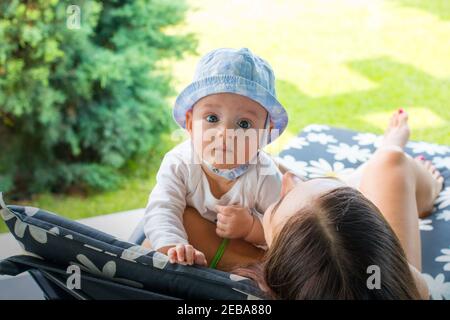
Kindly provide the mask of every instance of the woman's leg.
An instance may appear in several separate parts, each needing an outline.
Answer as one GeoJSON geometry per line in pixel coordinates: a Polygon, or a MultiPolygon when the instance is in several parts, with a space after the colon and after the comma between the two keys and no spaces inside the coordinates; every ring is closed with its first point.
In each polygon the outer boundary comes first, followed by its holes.
{"type": "Polygon", "coordinates": [[[359,190],[378,207],[398,237],[409,262],[420,271],[421,267],[421,248],[418,221],[419,212],[423,213],[431,211],[434,200],[442,187],[443,179],[431,163],[409,157],[402,150],[409,137],[409,131],[406,113],[400,113],[394,115],[388,128],[382,145],[367,163],[362,171],[359,190]]]}

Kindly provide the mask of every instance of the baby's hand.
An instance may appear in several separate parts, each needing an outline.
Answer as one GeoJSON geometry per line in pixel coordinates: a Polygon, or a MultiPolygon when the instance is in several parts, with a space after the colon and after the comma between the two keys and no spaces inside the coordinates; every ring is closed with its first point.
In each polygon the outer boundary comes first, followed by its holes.
{"type": "Polygon", "coordinates": [[[217,219],[216,232],[218,236],[231,239],[238,238],[246,238],[251,231],[253,226],[254,218],[249,209],[241,207],[237,205],[225,206],[215,205],[218,212],[217,219]]]}
{"type": "Polygon", "coordinates": [[[196,264],[206,266],[207,262],[204,254],[201,252],[195,249],[192,245],[188,244],[179,244],[174,247],[170,248],[167,252],[169,259],[169,263],[177,263],[185,265],[191,265],[196,264]]]}

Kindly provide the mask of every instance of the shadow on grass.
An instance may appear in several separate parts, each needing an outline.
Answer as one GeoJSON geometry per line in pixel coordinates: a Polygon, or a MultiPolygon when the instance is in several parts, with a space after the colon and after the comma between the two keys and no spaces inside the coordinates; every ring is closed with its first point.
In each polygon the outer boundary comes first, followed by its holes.
{"type": "Polygon", "coordinates": [[[402,6],[413,7],[418,9],[423,10],[435,15],[443,20],[450,20],[450,0],[396,0],[394,1],[402,6]]]}
{"type": "Polygon", "coordinates": [[[443,121],[436,128],[426,127],[413,130],[413,139],[445,144],[450,144],[450,79],[441,80],[411,66],[399,63],[387,57],[381,57],[374,59],[352,61],[347,64],[349,68],[363,75],[376,85],[373,89],[320,97],[310,97],[301,92],[295,84],[281,80],[277,83],[280,100],[286,107],[290,116],[288,132],[296,135],[305,126],[312,123],[319,123],[378,133],[382,133],[380,127],[367,120],[367,116],[380,112],[391,112],[398,108],[420,107],[429,110],[443,121]]]}

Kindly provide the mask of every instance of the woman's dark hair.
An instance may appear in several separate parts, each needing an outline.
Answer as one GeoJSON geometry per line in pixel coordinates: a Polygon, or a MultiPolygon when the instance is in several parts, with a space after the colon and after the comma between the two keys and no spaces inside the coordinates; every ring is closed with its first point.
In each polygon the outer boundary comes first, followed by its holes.
{"type": "Polygon", "coordinates": [[[252,278],[275,299],[419,299],[420,296],[400,242],[394,232],[375,205],[355,189],[348,187],[340,187],[320,196],[288,219],[275,237],[261,264],[235,270],[239,274],[252,278]],[[366,282],[373,272],[368,272],[368,267],[374,265],[380,268],[380,289],[370,289],[366,282]]]}

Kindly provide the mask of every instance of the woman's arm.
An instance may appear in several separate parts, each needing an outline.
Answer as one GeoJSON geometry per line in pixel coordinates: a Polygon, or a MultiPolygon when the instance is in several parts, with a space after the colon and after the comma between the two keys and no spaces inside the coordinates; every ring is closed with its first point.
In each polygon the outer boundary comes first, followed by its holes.
{"type": "MultiPolygon", "coordinates": [[[[183,220],[184,226],[188,236],[188,240],[191,245],[205,254],[208,264],[211,262],[222,240],[215,232],[216,228],[215,224],[205,219],[193,208],[187,207],[184,213],[183,220]]],[[[225,271],[230,271],[236,267],[246,265],[260,261],[264,255],[264,251],[241,239],[230,239],[229,243],[225,250],[224,254],[218,264],[217,269],[225,271]]]]}

